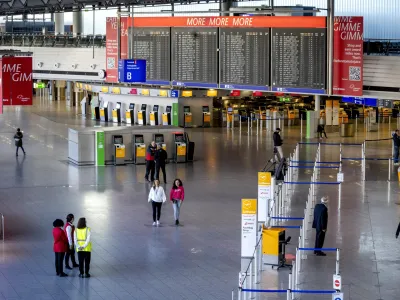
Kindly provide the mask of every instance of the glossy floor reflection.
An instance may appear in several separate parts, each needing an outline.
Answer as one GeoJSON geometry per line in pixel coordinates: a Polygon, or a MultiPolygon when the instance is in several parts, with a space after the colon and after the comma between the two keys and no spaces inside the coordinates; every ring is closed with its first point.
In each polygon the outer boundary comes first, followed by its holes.
{"type": "MultiPolygon", "coordinates": [[[[151,208],[147,202],[147,196],[150,186],[144,182],[144,167],[131,165],[119,167],[75,167],[67,163],[67,129],[72,126],[94,126],[93,122],[82,117],[75,108],[66,108],[65,102],[50,102],[37,100],[32,108],[6,108],[0,120],[0,211],[6,218],[6,241],[0,245],[0,299],[174,299],[230,299],[232,289],[236,286],[240,263],[240,199],[244,197],[257,197],[257,172],[272,155],[272,132],[258,132],[254,126],[248,134],[247,128],[230,130],[220,128],[208,129],[190,129],[190,136],[196,142],[195,163],[183,165],[168,164],[167,169],[169,183],[176,177],[182,178],[186,191],[186,198],[181,215],[182,227],[173,227],[173,209],[168,203],[163,208],[160,228],[151,228],[151,208]],[[77,218],[85,216],[93,232],[92,279],[80,279],[75,269],[68,278],[55,277],[52,243],[52,223],[55,218],[64,218],[69,213],[74,213],[77,218]],[[18,126],[25,133],[24,144],[27,156],[15,157],[13,135],[18,126]]],[[[386,162],[369,162],[367,166],[367,183],[362,184],[359,162],[349,161],[344,164],[345,181],[340,208],[338,210],[337,191],[334,187],[320,187],[317,196],[327,194],[331,196],[329,225],[326,246],[342,247],[342,270],[346,299],[398,299],[397,266],[399,252],[394,235],[398,220],[398,185],[395,170],[391,170],[393,182],[387,183],[388,171],[386,162]]],[[[310,257],[303,263],[305,276],[301,287],[331,289],[334,261],[331,257],[323,258],[310,257]]],[[[278,272],[269,270],[264,271],[262,288],[286,288],[287,270],[278,272]]],[[[298,215],[303,210],[308,187],[296,188],[288,215],[298,215]]],[[[299,126],[284,129],[285,153],[291,152],[301,137],[299,126]]],[[[390,157],[390,142],[371,142],[367,149],[368,156],[390,157]]],[[[378,133],[364,133],[360,123],[357,136],[343,141],[360,141],[366,138],[386,137],[389,133],[387,124],[383,124],[378,133]]],[[[323,160],[339,159],[338,148],[324,148],[323,160]]],[[[315,146],[302,146],[302,159],[313,160],[315,146]]],[[[331,181],[336,175],[335,170],[323,170],[321,177],[331,181]]],[[[345,155],[356,156],[359,149],[349,147],[345,155]]],[[[310,174],[299,172],[299,180],[308,179],[310,174]]],[[[258,299],[274,299],[274,295],[258,295],[258,299]]],[[[330,140],[341,140],[336,133],[328,134],[330,140]]],[[[331,299],[327,295],[301,299],[331,299]]],[[[313,243],[313,233],[309,232],[308,243],[313,243]]]]}

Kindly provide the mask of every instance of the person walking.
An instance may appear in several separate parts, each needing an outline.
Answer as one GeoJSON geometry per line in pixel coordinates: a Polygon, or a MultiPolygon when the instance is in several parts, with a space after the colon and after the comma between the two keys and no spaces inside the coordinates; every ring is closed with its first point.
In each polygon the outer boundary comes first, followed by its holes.
{"type": "Polygon", "coordinates": [[[398,165],[399,163],[399,152],[400,142],[399,131],[397,128],[393,134],[392,133],[393,147],[393,161],[395,165],[398,165]]]}
{"type": "MultiPolygon", "coordinates": [[[[280,135],[281,129],[277,127],[273,135],[274,151],[274,153],[279,153],[279,161],[283,159],[284,158],[283,153],[282,147],[283,143],[283,141],[280,135]]],[[[275,155],[276,157],[276,154],[275,155]]]]}
{"type": "Polygon", "coordinates": [[[155,162],[155,169],[156,167],[155,173],[155,177],[158,181],[159,180],[160,170],[161,169],[163,173],[164,184],[168,183],[167,182],[166,177],[166,172],[165,168],[167,159],[168,156],[166,151],[162,148],[161,144],[157,144],[157,149],[154,156],[155,162]]]}
{"type": "Polygon", "coordinates": [[[77,223],[77,227],[74,232],[74,240],[77,253],[78,251],[79,271],[80,271],[79,278],[89,278],[90,276],[89,272],[90,268],[91,254],[92,247],[91,238],[91,231],[89,227],[87,227],[86,218],[80,218],[77,223]]]}
{"type": "Polygon", "coordinates": [[[153,226],[158,226],[160,225],[160,221],[161,211],[162,204],[166,202],[166,196],[163,188],[160,184],[159,180],[155,179],[157,180],[154,180],[152,188],[150,190],[148,198],[148,202],[152,202],[153,218],[153,226]]]}
{"type": "Polygon", "coordinates": [[[154,157],[156,149],[156,145],[155,141],[152,141],[150,145],[147,147],[146,152],[146,157],[145,155],[146,163],[146,167],[145,180],[149,182],[149,173],[150,175],[151,181],[154,181],[155,165],[154,161],[154,157]]]}
{"type": "Polygon", "coordinates": [[[16,149],[16,156],[18,156],[19,148],[21,148],[23,152],[24,155],[26,155],[26,153],[23,147],[23,141],[22,143],[23,135],[23,134],[19,127],[18,129],[17,127],[17,131],[15,135],[14,136],[15,143],[16,149]]]}
{"type": "Polygon", "coordinates": [[[64,227],[64,230],[68,240],[69,247],[67,250],[65,257],[65,268],[71,270],[75,268],[80,266],[76,263],[75,256],[75,251],[74,236],[75,226],[73,225],[74,219],[74,215],[72,214],[68,214],[66,218],[66,223],[64,227]],[[69,262],[69,261],[71,257],[72,267],[70,267],[69,262]]]}
{"type": "Polygon", "coordinates": [[[170,200],[172,203],[174,211],[175,225],[179,225],[180,210],[185,197],[183,185],[181,180],[177,178],[176,180],[175,178],[170,194],[170,200]]]}
{"type": "MultiPolygon", "coordinates": [[[[327,204],[329,201],[329,197],[325,196],[321,198],[321,203],[316,205],[314,209],[314,214],[313,225],[312,227],[316,229],[316,233],[315,246],[316,249],[320,249],[323,248],[328,222],[328,211],[327,204]]],[[[320,250],[314,250],[314,254],[318,256],[326,256],[326,254],[320,250]]]]}
{"type": "Polygon", "coordinates": [[[325,130],[325,126],[323,124],[319,124],[317,128],[317,131],[319,135],[319,138],[323,138],[322,134],[323,135],[324,133],[326,139],[327,137],[325,130]]]}
{"type": "Polygon", "coordinates": [[[53,246],[53,250],[55,253],[55,261],[56,275],[61,277],[65,277],[69,275],[63,272],[63,266],[65,253],[67,252],[68,248],[68,242],[67,238],[63,229],[64,223],[61,219],[56,219],[53,223],[53,238],[54,242],[53,246]]]}

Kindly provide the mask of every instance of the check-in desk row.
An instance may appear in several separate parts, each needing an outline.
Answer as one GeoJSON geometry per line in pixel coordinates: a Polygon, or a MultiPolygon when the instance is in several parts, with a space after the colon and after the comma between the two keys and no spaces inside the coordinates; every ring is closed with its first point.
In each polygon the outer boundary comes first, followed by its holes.
{"type": "MultiPolygon", "coordinates": [[[[172,115],[171,117],[172,110],[171,106],[166,106],[165,112],[161,116],[161,120],[159,120],[159,105],[154,105],[152,110],[149,114],[149,123],[147,119],[147,104],[141,104],[140,110],[135,112],[135,103],[129,103],[129,109],[125,110],[125,116],[124,120],[126,124],[135,124],[135,113],[137,113],[137,125],[145,125],[150,124],[151,126],[164,125],[172,125],[172,115]]],[[[112,111],[112,119],[109,118],[109,102],[105,102],[96,106],[92,107],[92,119],[101,120],[99,121],[107,122],[122,123],[122,113],[121,109],[122,105],[121,102],[117,102],[115,107],[112,111]]],[[[192,127],[192,114],[190,106],[184,106],[183,115],[184,113],[183,123],[184,121],[183,127],[192,127]]],[[[202,106],[203,122],[202,127],[211,127],[211,115],[209,106],[202,106]]]]}
{"type": "MultiPolygon", "coordinates": [[[[125,146],[122,135],[113,135],[112,137],[114,146],[114,150],[113,161],[114,165],[122,165],[126,164],[126,160],[131,160],[135,164],[146,164],[146,154],[147,148],[152,141],[145,142],[143,134],[134,134],[132,138],[132,152],[130,155],[126,153],[125,146]]],[[[173,133],[173,139],[174,143],[173,150],[173,161],[177,163],[183,163],[189,160],[193,160],[194,144],[188,141],[184,133],[173,133]]],[[[157,133],[153,135],[153,141],[163,149],[167,152],[167,146],[164,138],[164,134],[157,133]]]]}

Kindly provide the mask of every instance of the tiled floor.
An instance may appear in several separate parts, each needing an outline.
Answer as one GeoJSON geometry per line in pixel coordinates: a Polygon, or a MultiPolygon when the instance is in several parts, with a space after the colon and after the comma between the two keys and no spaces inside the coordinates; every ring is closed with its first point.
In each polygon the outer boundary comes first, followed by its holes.
{"type": "MultiPolygon", "coordinates": [[[[83,119],[75,109],[65,109],[65,103],[37,101],[33,108],[6,108],[4,115],[0,116],[0,211],[5,217],[6,241],[0,245],[0,299],[172,299],[231,299],[231,290],[235,287],[240,266],[240,198],[257,196],[257,172],[272,154],[271,133],[264,131],[256,135],[255,127],[249,135],[244,127],[242,132],[218,128],[190,130],[190,136],[196,143],[196,162],[185,165],[168,165],[167,170],[169,181],[176,177],[183,179],[187,197],[182,209],[182,227],[173,227],[173,212],[169,203],[163,207],[161,228],[151,228],[151,208],[147,202],[148,184],[144,183],[144,167],[131,165],[119,167],[77,167],[67,164],[67,131],[69,126],[92,126],[94,122],[83,119]],[[79,279],[75,269],[68,278],[55,277],[51,230],[54,218],[64,218],[69,213],[74,213],[77,218],[85,216],[93,232],[92,279],[79,279]],[[12,134],[20,126],[25,135],[24,144],[28,156],[15,158],[12,134]]],[[[345,181],[340,210],[337,201],[337,187],[322,187],[318,188],[318,196],[325,194],[331,195],[329,227],[326,246],[342,248],[342,272],[346,299],[388,300],[399,299],[400,289],[397,283],[400,273],[397,263],[400,251],[394,236],[399,214],[398,183],[394,172],[391,183],[387,182],[387,162],[369,162],[367,166],[367,183],[361,183],[359,162],[344,162],[345,181]]],[[[301,287],[331,289],[334,260],[330,257],[320,259],[310,256],[304,263],[304,275],[301,287]]],[[[267,269],[263,275],[262,288],[286,287],[287,271],[278,272],[267,269]]],[[[377,157],[389,157],[390,142],[370,142],[366,155],[377,157]]],[[[296,188],[289,214],[297,215],[304,206],[307,187],[296,188]]],[[[292,127],[284,130],[285,152],[292,151],[300,137],[300,128],[292,127]]],[[[323,160],[335,160],[339,158],[338,149],[326,146],[323,150],[323,160]]],[[[304,159],[313,159],[315,146],[303,146],[301,152],[304,159]]],[[[384,137],[389,134],[387,126],[381,126],[379,133],[368,133],[367,138],[384,137]]],[[[323,170],[321,177],[329,180],[336,176],[335,170],[323,170]]],[[[358,136],[345,141],[360,141],[365,139],[360,124],[358,136]]],[[[345,148],[346,155],[357,156],[357,148],[345,148]]],[[[258,299],[274,299],[275,295],[258,295],[258,299]]],[[[330,134],[329,140],[340,140],[336,134],[330,134]]],[[[309,232],[309,242],[313,243],[313,233],[309,232]]],[[[332,299],[326,295],[314,299],[332,299]]],[[[298,178],[307,178],[301,171],[298,178]]]]}

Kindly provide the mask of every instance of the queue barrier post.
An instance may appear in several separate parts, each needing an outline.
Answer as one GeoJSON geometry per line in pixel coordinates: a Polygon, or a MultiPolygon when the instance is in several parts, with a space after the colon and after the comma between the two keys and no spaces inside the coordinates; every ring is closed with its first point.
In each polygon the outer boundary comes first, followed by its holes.
{"type": "Polygon", "coordinates": [[[286,298],[287,300],[291,300],[291,290],[289,289],[287,290],[287,294],[286,298]]]}
{"type": "Polygon", "coordinates": [[[298,247],[296,247],[295,264],[296,275],[295,276],[295,286],[299,285],[298,284],[298,279],[299,275],[298,277],[299,271],[299,260],[300,262],[299,256],[299,252],[298,247]]]}
{"type": "Polygon", "coordinates": [[[259,119],[256,119],[256,124],[257,132],[257,136],[259,133],[259,119]]]}
{"type": "Polygon", "coordinates": [[[389,158],[388,161],[388,181],[391,181],[391,158],[389,158]]]}
{"type": "Polygon", "coordinates": [[[336,267],[335,274],[338,275],[340,274],[340,250],[339,247],[336,251],[336,267]]]}

